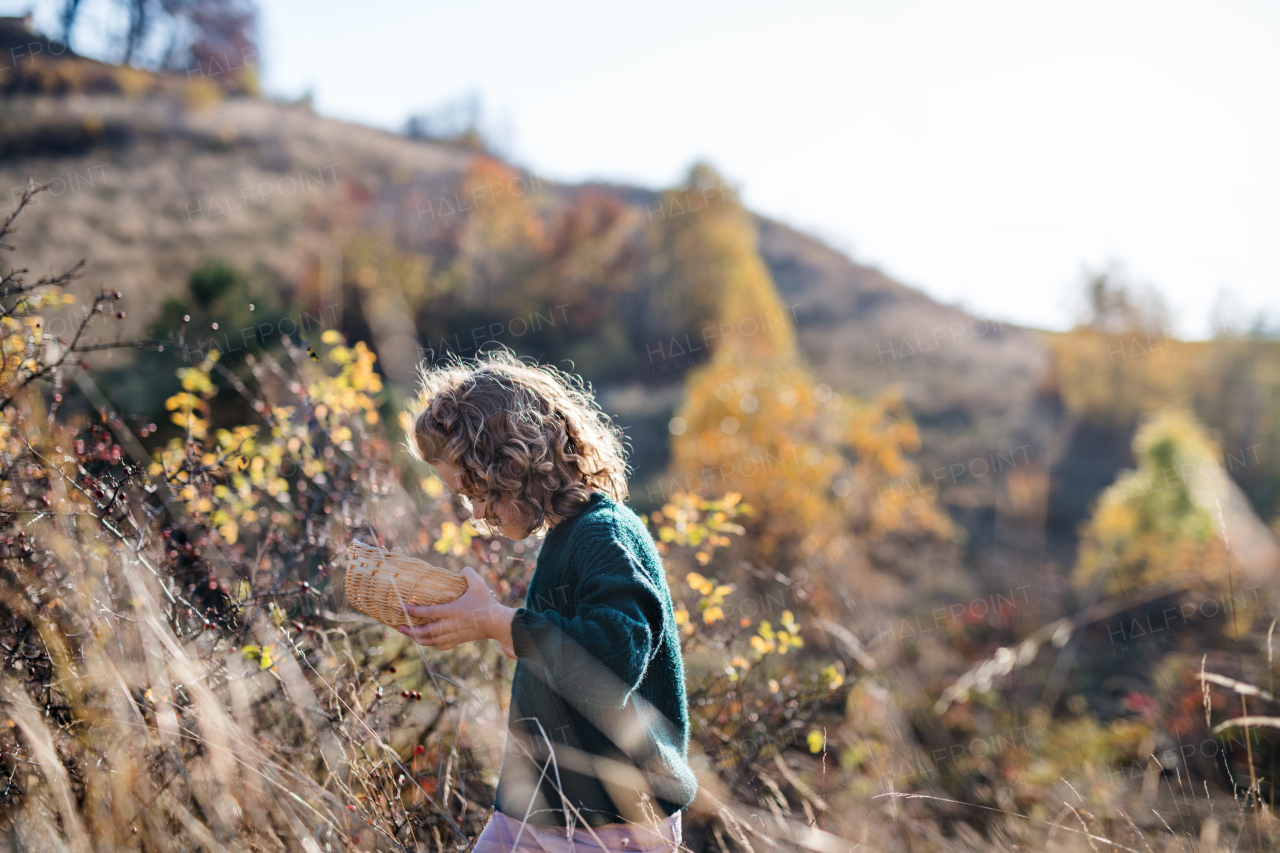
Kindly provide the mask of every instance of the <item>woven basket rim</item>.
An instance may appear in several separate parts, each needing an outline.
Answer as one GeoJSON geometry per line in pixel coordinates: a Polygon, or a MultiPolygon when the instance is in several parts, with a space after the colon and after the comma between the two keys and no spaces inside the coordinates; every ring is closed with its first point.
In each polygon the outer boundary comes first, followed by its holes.
{"type": "Polygon", "coordinates": [[[403,609],[403,605],[440,605],[454,600],[466,592],[467,582],[462,575],[447,568],[434,565],[416,557],[400,554],[353,539],[346,549],[347,572],[345,588],[349,605],[382,623],[393,627],[407,623],[419,625],[428,621],[408,616],[403,609]]]}

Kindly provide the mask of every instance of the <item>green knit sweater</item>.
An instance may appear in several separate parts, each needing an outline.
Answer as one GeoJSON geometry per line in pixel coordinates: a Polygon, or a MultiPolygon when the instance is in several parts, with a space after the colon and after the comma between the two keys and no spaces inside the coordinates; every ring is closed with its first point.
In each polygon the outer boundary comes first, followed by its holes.
{"type": "Polygon", "coordinates": [[[673,814],[693,801],[698,784],[687,762],[689,723],[682,658],[671,598],[661,561],[647,528],[633,511],[597,492],[581,514],[560,523],[546,535],[523,607],[516,611],[512,625],[513,646],[517,657],[505,750],[494,806],[509,817],[543,825],[566,825],[566,820],[593,825],[660,818],[673,814]]]}

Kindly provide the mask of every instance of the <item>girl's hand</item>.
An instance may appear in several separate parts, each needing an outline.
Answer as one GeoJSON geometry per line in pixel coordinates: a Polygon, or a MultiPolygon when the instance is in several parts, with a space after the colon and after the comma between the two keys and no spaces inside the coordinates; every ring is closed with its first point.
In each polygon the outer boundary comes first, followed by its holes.
{"type": "Polygon", "coordinates": [[[473,568],[468,566],[462,572],[469,585],[467,591],[455,601],[443,605],[406,606],[407,613],[413,618],[429,620],[427,624],[415,627],[401,624],[397,630],[421,644],[443,650],[449,650],[463,643],[488,639],[496,640],[506,656],[515,658],[510,624],[516,610],[500,604],[473,568]]]}

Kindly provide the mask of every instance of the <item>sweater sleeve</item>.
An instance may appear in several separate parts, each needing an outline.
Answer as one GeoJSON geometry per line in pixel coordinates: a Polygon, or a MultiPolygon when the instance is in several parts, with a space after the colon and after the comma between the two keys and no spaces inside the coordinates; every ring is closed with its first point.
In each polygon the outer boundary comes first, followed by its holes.
{"type": "Polygon", "coordinates": [[[620,538],[616,530],[602,524],[599,529],[582,531],[578,547],[571,551],[569,571],[563,576],[572,589],[552,590],[553,602],[564,596],[577,599],[576,615],[569,619],[551,607],[540,612],[518,608],[512,622],[513,649],[519,659],[532,667],[541,679],[566,699],[600,709],[622,708],[642,680],[664,625],[662,600],[654,581],[636,551],[638,544],[620,538]]]}

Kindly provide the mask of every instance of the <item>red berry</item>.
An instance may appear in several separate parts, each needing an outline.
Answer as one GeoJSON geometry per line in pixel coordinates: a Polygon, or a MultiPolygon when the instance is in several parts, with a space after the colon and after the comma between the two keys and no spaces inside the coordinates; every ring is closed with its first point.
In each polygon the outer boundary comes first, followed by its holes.
{"type": "Polygon", "coordinates": [[[420,744],[415,747],[415,754],[420,755],[424,753],[425,749],[423,745],[420,744]]]}

